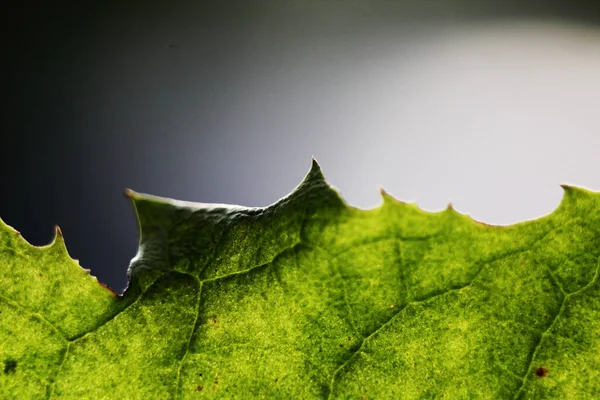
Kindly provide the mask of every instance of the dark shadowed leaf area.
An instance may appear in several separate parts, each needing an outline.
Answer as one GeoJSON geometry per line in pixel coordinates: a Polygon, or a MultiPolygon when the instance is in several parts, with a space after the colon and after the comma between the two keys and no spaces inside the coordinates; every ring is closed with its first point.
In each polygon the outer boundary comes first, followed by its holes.
{"type": "Polygon", "coordinates": [[[316,161],[305,179],[291,194],[268,207],[254,208],[181,202],[130,192],[141,230],[140,250],[129,267],[129,286],[123,295],[115,295],[69,257],[59,229],[52,244],[38,248],[27,243],[16,231],[3,223],[0,227],[0,399],[80,399],[257,398],[273,399],[492,398],[600,398],[600,285],[598,278],[600,247],[600,194],[567,186],[558,209],[543,218],[503,227],[481,224],[451,208],[432,214],[382,193],[383,205],[369,211],[349,207],[325,180],[316,161]]]}

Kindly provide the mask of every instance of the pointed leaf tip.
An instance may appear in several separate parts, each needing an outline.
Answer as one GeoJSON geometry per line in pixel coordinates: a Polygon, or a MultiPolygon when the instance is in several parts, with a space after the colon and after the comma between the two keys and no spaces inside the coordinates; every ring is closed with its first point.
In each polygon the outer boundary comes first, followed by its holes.
{"type": "Polygon", "coordinates": [[[560,185],[563,190],[565,196],[574,197],[587,197],[594,194],[596,193],[582,187],[579,187],[567,184],[562,184],[560,185]]]}
{"type": "Polygon", "coordinates": [[[61,252],[70,257],[67,249],[65,240],[62,231],[58,225],[53,226],[55,230],[55,234],[50,246],[57,246],[57,247],[61,252]]]}
{"type": "Polygon", "coordinates": [[[315,173],[317,172],[322,174],[322,170],[320,165],[317,160],[313,157],[311,160],[311,168],[309,173],[315,172],[315,173]]]}
{"type": "Polygon", "coordinates": [[[382,186],[378,186],[378,189],[381,197],[384,203],[384,204],[390,202],[394,200],[393,196],[390,195],[382,186]]]}
{"type": "Polygon", "coordinates": [[[563,190],[563,195],[557,209],[567,209],[580,208],[583,204],[590,203],[597,203],[600,199],[599,195],[600,193],[591,191],[587,189],[580,187],[573,186],[568,184],[562,184],[560,185],[563,190]]]}
{"type": "Polygon", "coordinates": [[[561,205],[566,206],[574,201],[576,196],[575,195],[575,191],[573,187],[567,184],[562,184],[560,185],[563,190],[563,194],[562,198],[560,202],[561,205]]]}
{"type": "Polygon", "coordinates": [[[310,202],[314,202],[319,204],[323,207],[331,207],[334,205],[343,207],[345,204],[340,195],[339,191],[329,184],[326,179],[319,164],[316,159],[312,158],[311,168],[300,183],[290,194],[279,200],[286,202],[293,199],[302,203],[306,200],[306,196],[312,199],[310,202]]]}
{"type": "Polygon", "coordinates": [[[57,225],[55,225],[55,234],[56,238],[62,239],[64,237],[62,232],[59,226],[57,225]]]}
{"type": "Polygon", "coordinates": [[[131,189],[127,188],[126,188],[124,192],[124,195],[129,198],[133,200],[139,197],[139,194],[131,189]]]}
{"type": "Polygon", "coordinates": [[[407,202],[399,199],[395,197],[387,191],[381,186],[378,186],[379,192],[383,201],[384,205],[396,205],[405,206],[411,204],[407,202]]]}
{"type": "Polygon", "coordinates": [[[311,163],[311,167],[309,171],[305,177],[302,183],[313,183],[317,181],[321,181],[325,182],[325,178],[323,174],[322,170],[319,164],[315,158],[313,156],[311,163]]]}

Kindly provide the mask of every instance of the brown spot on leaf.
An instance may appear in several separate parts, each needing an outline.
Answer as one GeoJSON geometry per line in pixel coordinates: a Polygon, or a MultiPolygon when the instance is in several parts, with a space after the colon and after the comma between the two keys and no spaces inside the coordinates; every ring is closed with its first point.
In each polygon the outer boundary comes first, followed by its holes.
{"type": "Polygon", "coordinates": [[[199,385],[198,385],[195,390],[197,391],[201,391],[203,390],[203,386],[199,385]]]}
{"type": "Polygon", "coordinates": [[[542,378],[548,375],[549,374],[549,370],[548,369],[543,367],[539,367],[535,372],[535,375],[540,378],[542,378]]]}

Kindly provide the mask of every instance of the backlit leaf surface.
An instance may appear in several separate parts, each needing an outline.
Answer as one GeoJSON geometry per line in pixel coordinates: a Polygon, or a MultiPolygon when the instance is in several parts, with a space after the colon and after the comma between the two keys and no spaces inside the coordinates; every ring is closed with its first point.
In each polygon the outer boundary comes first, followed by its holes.
{"type": "Polygon", "coordinates": [[[566,186],[560,206],[549,216],[505,227],[487,226],[451,209],[432,214],[382,193],[383,205],[367,212],[348,206],[325,181],[316,161],[306,178],[290,195],[265,209],[180,202],[131,192],[141,229],[140,249],[129,268],[130,285],[122,297],[114,294],[68,256],[60,230],[50,246],[32,247],[14,229],[0,223],[0,399],[58,398],[66,399],[269,398],[333,399],[422,398],[600,398],[600,285],[598,278],[600,247],[600,194],[566,186]]]}

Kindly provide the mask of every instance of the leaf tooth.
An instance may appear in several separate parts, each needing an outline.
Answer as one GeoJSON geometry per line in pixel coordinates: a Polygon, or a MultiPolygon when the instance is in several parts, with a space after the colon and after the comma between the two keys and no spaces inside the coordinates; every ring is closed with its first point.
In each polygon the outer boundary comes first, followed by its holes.
{"type": "Polygon", "coordinates": [[[574,186],[567,184],[560,184],[561,187],[565,196],[577,198],[593,196],[598,194],[597,192],[593,192],[585,188],[578,186],[574,186]]]}
{"type": "Polygon", "coordinates": [[[62,253],[70,257],[67,250],[66,245],[62,231],[58,225],[54,225],[54,231],[55,233],[53,238],[49,246],[57,249],[62,253]]]}
{"type": "Polygon", "coordinates": [[[74,262],[78,267],[85,271],[90,272],[90,270],[86,270],[80,265],[79,260],[71,257],[69,253],[67,248],[65,239],[61,229],[58,225],[55,225],[55,235],[52,241],[49,245],[50,246],[70,260],[74,262]]]}
{"type": "Polygon", "coordinates": [[[320,201],[328,196],[332,196],[342,203],[346,204],[342,198],[338,190],[328,183],[319,164],[315,158],[312,158],[312,162],[311,167],[307,174],[297,187],[289,194],[267,208],[273,207],[279,204],[291,201],[295,201],[306,196],[309,196],[320,201]]]}
{"type": "Polygon", "coordinates": [[[585,188],[572,186],[568,184],[562,184],[560,185],[563,190],[563,196],[561,200],[557,209],[572,209],[581,207],[583,203],[589,202],[590,201],[594,202],[598,202],[600,199],[597,192],[593,192],[585,188]]]}
{"type": "Polygon", "coordinates": [[[62,231],[58,225],[55,225],[55,238],[59,238],[64,240],[64,235],[63,237],[62,231]]]}
{"type": "Polygon", "coordinates": [[[563,195],[559,206],[565,206],[571,204],[575,202],[577,198],[577,194],[578,190],[574,187],[567,184],[562,184],[560,185],[563,190],[563,195]]]}
{"type": "Polygon", "coordinates": [[[393,196],[386,191],[382,186],[378,186],[378,189],[384,205],[395,203],[406,204],[405,202],[398,199],[393,196]]]}
{"type": "Polygon", "coordinates": [[[384,186],[378,185],[378,190],[381,197],[384,203],[389,200],[389,197],[391,197],[383,187],[384,186]]]}
{"type": "Polygon", "coordinates": [[[401,200],[395,197],[388,192],[380,185],[378,185],[378,190],[383,201],[383,205],[393,205],[391,204],[402,205],[407,206],[411,204],[411,203],[401,200]]]}
{"type": "Polygon", "coordinates": [[[129,198],[133,200],[138,198],[140,197],[139,193],[138,193],[133,190],[129,188],[126,188],[124,192],[124,195],[129,198]]]}
{"type": "Polygon", "coordinates": [[[58,225],[55,225],[55,235],[52,241],[49,246],[77,264],[77,265],[81,267],[78,260],[72,258],[69,254],[64,237],[62,231],[58,225]]]}
{"type": "Polygon", "coordinates": [[[468,214],[463,214],[456,209],[453,204],[452,201],[449,201],[446,207],[443,211],[444,214],[454,217],[463,218],[473,222],[477,222],[468,214]]]}
{"type": "Polygon", "coordinates": [[[325,182],[325,178],[320,165],[317,160],[313,157],[311,160],[311,167],[309,171],[301,184],[301,185],[305,183],[306,182],[311,182],[313,183],[317,181],[320,182],[325,182]]]}
{"type": "Polygon", "coordinates": [[[62,231],[58,225],[55,225],[55,236],[53,240],[49,246],[54,248],[61,253],[66,257],[72,261],[75,265],[78,268],[87,275],[94,281],[109,291],[112,295],[119,296],[116,292],[108,286],[100,281],[95,275],[92,275],[91,269],[85,268],[80,264],[79,260],[71,257],[66,246],[66,243],[62,231]]]}

